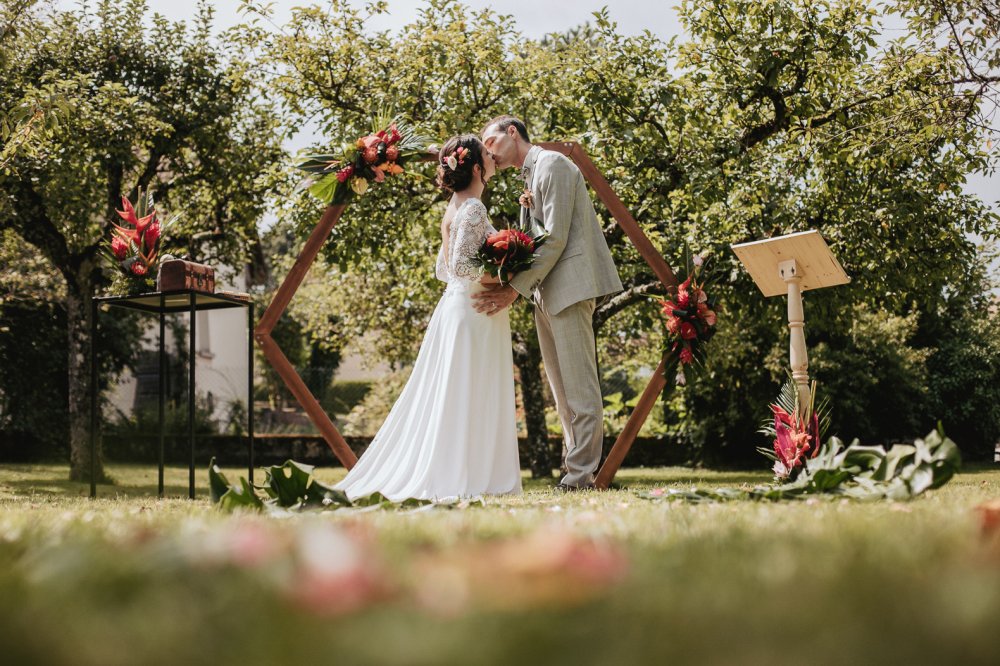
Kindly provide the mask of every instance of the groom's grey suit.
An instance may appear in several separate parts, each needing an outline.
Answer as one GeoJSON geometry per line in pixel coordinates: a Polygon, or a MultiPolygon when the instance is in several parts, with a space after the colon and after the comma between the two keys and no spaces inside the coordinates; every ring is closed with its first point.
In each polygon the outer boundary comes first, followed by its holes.
{"type": "Polygon", "coordinates": [[[600,387],[592,322],[596,298],[623,290],[622,286],[582,175],[576,165],[562,154],[533,146],[526,155],[521,174],[533,199],[532,208],[522,208],[522,223],[528,228],[543,228],[549,235],[530,269],[516,275],[510,283],[520,294],[535,301],[535,320],[543,359],[563,430],[566,449],[564,485],[585,486],[592,484],[601,454],[603,439],[603,402],[600,387]]]}

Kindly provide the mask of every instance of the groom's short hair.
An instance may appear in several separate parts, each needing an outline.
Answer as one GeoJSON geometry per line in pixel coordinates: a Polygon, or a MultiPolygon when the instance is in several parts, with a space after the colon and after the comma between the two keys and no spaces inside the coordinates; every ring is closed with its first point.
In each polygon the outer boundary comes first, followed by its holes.
{"type": "Polygon", "coordinates": [[[496,125],[500,131],[505,133],[510,126],[514,126],[524,141],[530,143],[530,139],[524,122],[512,115],[500,115],[489,121],[483,128],[481,134],[491,127],[496,125]]]}

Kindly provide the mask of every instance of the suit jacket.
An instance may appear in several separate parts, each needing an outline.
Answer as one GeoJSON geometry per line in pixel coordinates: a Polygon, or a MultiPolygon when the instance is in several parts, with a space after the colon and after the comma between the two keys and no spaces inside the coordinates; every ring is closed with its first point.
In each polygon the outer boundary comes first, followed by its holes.
{"type": "Polygon", "coordinates": [[[539,231],[543,228],[550,236],[538,251],[531,268],[516,275],[509,283],[522,295],[530,299],[537,290],[550,314],[557,314],[570,305],[584,300],[618,292],[623,288],[591,200],[584,177],[576,165],[561,153],[534,146],[527,155],[522,170],[527,176],[526,181],[533,198],[533,208],[522,208],[521,220],[526,229],[539,231]]]}

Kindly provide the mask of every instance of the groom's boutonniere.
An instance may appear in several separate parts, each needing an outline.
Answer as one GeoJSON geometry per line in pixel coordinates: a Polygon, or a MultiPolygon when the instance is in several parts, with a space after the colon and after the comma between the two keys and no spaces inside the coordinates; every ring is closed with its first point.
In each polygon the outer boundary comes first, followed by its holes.
{"type": "Polygon", "coordinates": [[[519,202],[522,207],[530,209],[534,207],[534,203],[533,196],[530,189],[525,188],[522,194],[519,198],[519,202]]]}

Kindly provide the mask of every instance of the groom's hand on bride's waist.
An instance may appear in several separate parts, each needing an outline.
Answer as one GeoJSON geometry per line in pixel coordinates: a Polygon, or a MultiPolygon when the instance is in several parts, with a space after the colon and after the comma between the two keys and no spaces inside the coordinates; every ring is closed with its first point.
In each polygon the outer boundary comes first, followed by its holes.
{"type": "Polygon", "coordinates": [[[511,286],[502,286],[498,285],[488,285],[484,291],[472,295],[474,300],[473,306],[477,311],[491,316],[502,311],[511,305],[518,298],[518,292],[511,286]]]}

